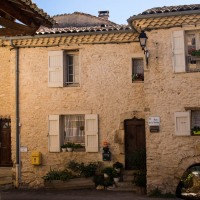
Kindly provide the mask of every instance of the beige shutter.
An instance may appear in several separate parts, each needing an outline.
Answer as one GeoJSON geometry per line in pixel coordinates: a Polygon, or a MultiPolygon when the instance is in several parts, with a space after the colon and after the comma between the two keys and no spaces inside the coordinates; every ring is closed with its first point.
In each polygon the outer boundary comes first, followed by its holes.
{"type": "Polygon", "coordinates": [[[48,86],[51,87],[63,87],[63,76],[64,60],[63,56],[64,52],[62,51],[49,51],[48,54],[48,86]]]}
{"type": "Polygon", "coordinates": [[[191,112],[189,111],[185,111],[187,112],[176,112],[175,115],[175,135],[180,136],[186,136],[190,135],[191,132],[190,121],[191,112]]]}
{"type": "Polygon", "coordinates": [[[60,138],[59,127],[60,129],[59,120],[59,115],[49,115],[49,132],[48,136],[49,142],[49,151],[52,152],[60,152],[60,138]]]}
{"type": "Polygon", "coordinates": [[[97,114],[88,114],[90,115],[85,115],[85,144],[86,152],[98,152],[98,118],[97,114]]]}
{"type": "Polygon", "coordinates": [[[183,30],[178,30],[180,31],[174,31],[173,34],[173,64],[174,72],[185,72],[186,70],[186,66],[185,49],[184,32],[183,30]]]}

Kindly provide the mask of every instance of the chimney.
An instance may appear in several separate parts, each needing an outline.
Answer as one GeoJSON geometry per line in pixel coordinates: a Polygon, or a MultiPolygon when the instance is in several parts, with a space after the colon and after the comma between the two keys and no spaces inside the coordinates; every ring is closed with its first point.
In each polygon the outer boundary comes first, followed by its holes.
{"type": "Polygon", "coordinates": [[[105,19],[108,20],[109,16],[109,11],[98,11],[99,15],[97,16],[105,19]]]}

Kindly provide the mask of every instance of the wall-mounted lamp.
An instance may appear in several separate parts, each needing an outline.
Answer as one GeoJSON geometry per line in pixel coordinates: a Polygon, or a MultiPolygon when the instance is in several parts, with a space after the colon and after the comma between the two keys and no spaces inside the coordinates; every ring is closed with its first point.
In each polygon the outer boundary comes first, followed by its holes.
{"type": "Polygon", "coordinates": [[[146,43],[148,38],[145,32],[143,31],[145,30],[142,30],[138,38],[139,38],[140,46],[142,47],[142,51],[143,49],[144,51],[146,62],[147,66],[148,64],[149,52],[146,46],[146,43]]]}

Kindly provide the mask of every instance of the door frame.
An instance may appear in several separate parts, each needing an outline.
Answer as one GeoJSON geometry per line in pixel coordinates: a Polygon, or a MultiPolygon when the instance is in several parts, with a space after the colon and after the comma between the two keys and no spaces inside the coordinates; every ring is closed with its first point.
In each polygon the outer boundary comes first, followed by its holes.
{"type": "MultiPolygon", "coordinates": [[[[131,119],[128,119],[124,120],[124,132],[125,130],[124,139],[124,146],[125,162],[125,169],[130,170],[128,169],[133,169],[129,167],[129,163],[130,164],[128,160],[131,159],[130,156],[127,151],[128,145],[132,141],[131,145],[133,145],[133,140],[127,140],[128,129],[127,131],[128,122],[129,123],[133,123],[133,125],[141,125],[143,130],[142,133],[144,137],[143,144],[140,146],[145,146],[141,148],[142,152],[142,154],[145,154],[145,160],[146,158],[146,141],[145,124],[145,119],[139,119],[135,117],[131,119]]],[[[144,166],[146,169],[146,159],[145,162],[145,166],[144,166]]],[[[135,134],[137,134],[136,132],[135,134]]],[[[140,150],[139,148],[138,150],[140,150]]]]}

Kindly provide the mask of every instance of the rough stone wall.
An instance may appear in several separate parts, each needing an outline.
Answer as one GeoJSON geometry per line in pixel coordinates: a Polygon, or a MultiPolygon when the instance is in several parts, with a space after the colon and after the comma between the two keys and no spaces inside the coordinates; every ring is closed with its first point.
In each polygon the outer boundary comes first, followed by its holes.
{"type": "Polygon", "coordinates": [[[200,143],[200,138],[197,136],[174,136],[175,127],[174,113],[178,111],[185,111],[185,107],[200,107],[200,72],[186,73],[174,73],[173,70],[172,60],[173,56],[172,51],[172,31],[176,29],[166,29],[164,30],[155,30],[147,33],[148,37],[148,47],[150,52],[149,65],[149,70],[146,71],[145,76],[144,90],[145,98],[145,107],[149,110],[146,114],[147,166],[147,171],[148,191],[155,189],[157,187],[164,192],[170,192],[174,193],[175,191],[181,176],[186,169],[193,164],[200,163],[200,151],[199,147],[200,143]],[[160,133],[150,133],[148,123],[148,116],[159,116],[161,121],[160,126],[160,133]]]}
{"type": "MultiPolygon", "coordinates": [[[[143,83],[132,83],[132,78],[131,59],[135,56],[144,56],[138,43],[129,43],[127,44],[109,44],[70,46],[66,46],[50,48],[21,48],[19,53],[20,73],[20,136],[21,146],[27,146],[28,152],[21,152],[21,161],[22,165],[21,172],[22,183],[34,187],[42,186],[43,182],[42,177],[51,169],[61,169],[68,161],[73,159],[84,162],[95,161],[102,161],[102,157],[101,152],[97,153],[74,152],[70,153],[48,153],[48,115],[55,114],[86,113],[96,113],[99,117],[99,145],[101,151],[102,145],[104,139],[110,143],[111,150],[113,157],[113,161],[117,161],[120,154],[123,161],[123,151],[119,150],[124,146],[120,147],[119,142],[115,140],[116,131],[119,130],[123,122],[123,113],[129,113],[126,117],[133,117],[135,112],[144,112],[144,98],[143,83]],[[79,49],[80,63],[80,87],[74,87],[52,88],[48,87],[48,61],[47,56],[49,50],[58,50],[61,49],[79,49]],[[36,150],[42,152],[42,165],[35,167],[31,164],[31,152],[36,150]]],[[[107,162],[106,165],[112,164],[112,162],[107,162]]],[[[15,127],[12,128],[13,132],[15,132],[15,127]]]]}

